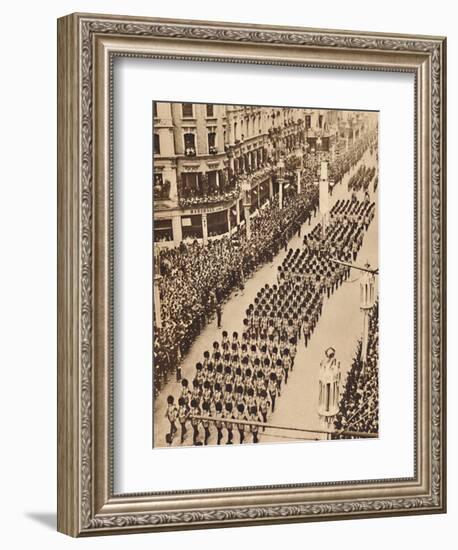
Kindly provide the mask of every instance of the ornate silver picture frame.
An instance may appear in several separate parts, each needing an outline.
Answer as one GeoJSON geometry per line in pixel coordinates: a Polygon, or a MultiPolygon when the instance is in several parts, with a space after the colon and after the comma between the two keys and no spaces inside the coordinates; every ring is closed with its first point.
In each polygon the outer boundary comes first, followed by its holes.
{"type": "Polygon", "coordinates": [[[74,14],[58,19],[58,502],[58,530],[74,537],[135,532],[205,528],[446,512],[445,345],[446,158],[445,139],[446,41],[444,37],[395,35],[347,31],[85,14],[74,14]],[[302,67],[411,73],[414,78],[415,185],[414,254],[414,356],[414,476],[405,478],[347,481],[331,479],[325,482],[276,485],[272,482],[262,486],[221,489],[181,490],[119,494],[114,491],[113,381],[114,376],[113,289],[113,233],[117,223],[113,211],[113,62],[118,57],[302,67]]]}

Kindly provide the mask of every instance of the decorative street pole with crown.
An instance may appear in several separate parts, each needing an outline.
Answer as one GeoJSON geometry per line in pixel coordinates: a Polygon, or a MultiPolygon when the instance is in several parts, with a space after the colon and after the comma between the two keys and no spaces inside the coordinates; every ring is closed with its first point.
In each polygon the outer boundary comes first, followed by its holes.
{"type": "Polygon", "coordinates": [[[250,240],[251,236],[251,221],[250,217],[251,199],[251,185],[248,178],[245,174],[242,178],[241,188],[243,193],[243,204],[245,217],[246,235],[247,240],[250,240]]]}
{"type": "Polygon", "coordinates": [[[282,209],[283,207],[283,196],[284,172],[285,164],[283,158],[280,158],[280,159],[277,164],[278,173],[279,193],[279,208],[282,209]]]}
{"type": "Polygon", "coordinates": [[[297,194],[300,195],[301,191],[301,176],[303,168],[303,152],[302,148],[299,144],[295,151],[295,155],[298,163],[296,171],[297,183],[297,194]]]}
{"type": "Polygon", "coordinates": [[[369,330],[369,314],[374,305],[375,299],[375,278],[374,273],[370,271],[370,264],[366,262],[365,267],[367,271],[364,271],[360,280],[360,308],[363,313],[362,347],[361,352],[362,372],[365,373],[367,357],[369,330]]]}
{"type": "Polygon", "coordinates": [[[319,208],[321,217],[322,229],[322,233],[323,237],[325,236],[329,213],[329,195],[328,172],[328,165],[326,161],[322,161],[321,166],[319,186],[319,208]]]}

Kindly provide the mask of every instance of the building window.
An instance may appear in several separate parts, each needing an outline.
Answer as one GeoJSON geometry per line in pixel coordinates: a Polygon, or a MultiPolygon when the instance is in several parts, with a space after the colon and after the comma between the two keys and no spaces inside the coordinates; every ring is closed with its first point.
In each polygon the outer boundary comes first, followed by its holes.
{"type": "Polygon", "coordinates": [[[183,239],[199,239],[203,238],[202,219],[202,215],[198,215],[182,216],[181,220],[182,222],[182,233],[183,239]]]}
{"type": "Polygon", "coordinates": [[[173,240],[173,228],[171,219],[159,219],[154,221],[154,242],[168,242],[173,240]]]}
{"type": "Polygon", "coordinates": [[[214,132],[209,132],[208,135],[208,148],[209,154],[215,154],[217,153],[216,140],[216,133],[214,132]]]}
{"type": "Polygon", "coordinates": [[[305,127],[307,130],[311,128],[311,115],[306,115],[305,118],[305,127]]]}
{"type": "Polygon", "coordinates": [[[155,173],[154,176],[154,184],[155,186],[162,187],[163,185],[163,177],[162,173],[155,173]]]}
{"type": "Polygon", "coordinates": [[[319,115],[318,119],[319,127],[320,128],[322,128],[323,124],[323,115],[319,115]]]}
{"type": "Polygon", "coordinates": [[[157,112],[157,102],[153,101],[153,115],[156,119],[157,115],[158,117],[157,112]]]}
{"type": "Polygon", "coordinates": [[[154,154],[160,154],[160,138],[159,134],[155,133],[154,136],[154,154]]]}
{"type": "Polygon", "coordinates": [[[218,183],[217,170],[207,171],[207,190],[206,188],[207,194],[211,195],[218,194],[219,190],[219,185],[218,183]]]}
{"type": "Polygon", "coordinates": [[[183,118],[192,118],[193,116],[193,104],[191,103],[183,103],[182,106],[182,114],[183,118]]]}
{"type": "Polygon", "coordinates": [[[206,116],[209,117],[214,117],[214,105],[212,104],[206,104],[206,116]]]}
{"type": "Polygon", "coordinates": [[[155,200],[168,200],[170,197],[170,182],[163,179],[163,174],[159,172],[154,174],[153,196],[155,200]]]}
{"type": "Polygon", "coordinates": [[[208,236],[211,237],[221,235],[227,233],[229,229],[228,225],[228,221],[227,210],[223,210],[225,211],[214,213],[207,213],[207,224],[208,236]]]}
{"type": "Polygon", "coordinates": [[[191,157],[196,155],[195,139],[195,135],[192,133],[185,133],[184,136],[184,150],[185,156],[191,156],[191,157]]]}

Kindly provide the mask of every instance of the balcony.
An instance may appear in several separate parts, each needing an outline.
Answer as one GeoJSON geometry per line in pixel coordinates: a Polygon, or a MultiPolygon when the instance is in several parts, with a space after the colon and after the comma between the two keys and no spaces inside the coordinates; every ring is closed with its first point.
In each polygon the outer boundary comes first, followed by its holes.
{"type": "Polygon", "coordinates": [[[234,186],[210,190],[196,190],[186,191],[182,189],[179,190],[179,206],[183,208],[200,207],[219,204],[222,203],[232,201],[239,197],[241,188],[239,183],[237,182],[234,186]]]}
{"type": "Polygon", "coordinates": [[[248,180],[251,186],[252,187],[263,181],[267,178],[271,176],[275,173],[275,168],[269,165],[267,165],[252,172],[248,174],[248,180]]]}
{"type": "Polygon", "coordinates": [[[218,204],[231,201],[238,197],[240,193],[240,186],[235,177],[229,177],[228,173],[224,171],[215,172],[215,170],[207,173],[183,173],[178,182],[178,203],[182,208],[199,207],[218,204]]]}

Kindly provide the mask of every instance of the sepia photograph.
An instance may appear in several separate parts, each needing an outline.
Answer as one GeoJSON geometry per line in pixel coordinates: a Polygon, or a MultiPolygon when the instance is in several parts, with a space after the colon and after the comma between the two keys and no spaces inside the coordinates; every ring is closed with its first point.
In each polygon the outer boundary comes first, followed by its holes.
{"type": "Polygon", "coordinates": [[[315,440],[377,438],[379,434],[379,383],[378,132],[379,112],[311,107],[232,105],[154,101],[152,126],[153,244],[153,328],[152,447],[169,447],[279,443],[315,440]]]}

